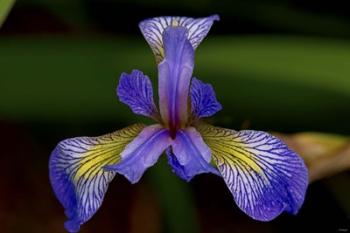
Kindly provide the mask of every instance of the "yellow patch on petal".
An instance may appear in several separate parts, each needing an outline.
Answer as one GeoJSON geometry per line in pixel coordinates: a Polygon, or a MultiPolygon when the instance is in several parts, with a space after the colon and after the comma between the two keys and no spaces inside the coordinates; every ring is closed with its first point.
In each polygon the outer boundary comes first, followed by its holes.
{"type": "Polygon", "coordinates": [[[246,213],[253,218],[262,221],[270,221],[276,217],[283,211],[296,214],[303,202],[308,182],[308,175],[306,167],[303,161],[296,153],[289,149],[285,143],[279,139],[265,132],[249,130],[236,131],[207,125],[201,124],[196,127],[203,139],[211,149],[213,159],[217,166],[227,186],[231,192],[237,205],[246,213]]]}
{"type": "Polygon", "coordinates": [[[262,169],[258,164],[252,150],[249,149],[249,145],[243,142],[236,131],[228,129],[216,127],[209,125],[204,124],[200,124],[197,129],[202,135],[203,139],[208,145],[211,149],[212,155],[215,161],[218,166],[225,164],[233,165],[242,167],[245,171],[255,171],[268,180],[265,176],[265,174],[262,169]]]}
{"type": "Polygon", "coordinates": [[[140,133],[144,126],[140,124],[136,124],[134,125],[115,132],[98,137],[92,138],[85,138],[87,139],[84,143],[84,137],[81,141],[81,147],[87,146],[79,154],[80,160],[77,164],[77,168],[74,177],[74,181],[78,181],[80,179],[88,179],[89,177],[93,177],[99,173],[104,166],[114,164],[120,161],[120,153],[124,150],[125,146],[129,143],[140,133]]]}
{"type": "Polygon", "coordinates": [[[50,169],[50,180],[56,195],[66,210],[66,214],[69,219],[66,223],[66,227],[72,231],[76,232],[80,225],[88,220],[99,208],[110,183],[114,177],[116,173],[112,171],[106,171],[103,167],[117,163],[120,159],[120,154],[124,149],[141,131],[145,126],[141,124],[135,124],[117,131],[98,137],[79,137],[67,139],[60,142],[52,152],[49,165],[50,169]]]}

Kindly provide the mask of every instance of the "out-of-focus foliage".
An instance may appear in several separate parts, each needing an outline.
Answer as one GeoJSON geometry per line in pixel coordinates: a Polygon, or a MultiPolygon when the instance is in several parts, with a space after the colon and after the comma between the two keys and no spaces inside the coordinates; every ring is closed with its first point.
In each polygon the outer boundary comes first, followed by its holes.
{"type": "Polygon", "coordinates": [[[0,0],[0,27],[1,27],[9,12],[13,5],[15,1],[16,0],[0,0]]]}
{"type": "MultiPolygon", "coordinates": [[[[345,41],[290,37],[213,37],[202,44],[196,55],[195,76],[205,81],[210,81],[217,91],[217,95],[224,108],[215,120],[222,125],[233,125],[238,129],[243,121],[249,121],[254,128],[289,131],[312,130],[345,133],[350,131],[348,120],[350,116],[350,110],[344,107],[350,100],[350,67],[347,63],[350,59],[350,44],[345,41]]],[[[157,78],[153,55],[147,45],[142,39],[115,38],[111,39],[44,39],[39,38],[25,39],[0,39],[0,61],[2,65],[1,73],[0,112],[2,116],[24,120],[37,119],[44,121],[96,121],[100,120],[111,121],[115,120],[130,122],[136,120],[128,109],[116,100],[115,89],[121,72],[129,72],[135,68],[142,70],[154,80],[157,78]]]]}

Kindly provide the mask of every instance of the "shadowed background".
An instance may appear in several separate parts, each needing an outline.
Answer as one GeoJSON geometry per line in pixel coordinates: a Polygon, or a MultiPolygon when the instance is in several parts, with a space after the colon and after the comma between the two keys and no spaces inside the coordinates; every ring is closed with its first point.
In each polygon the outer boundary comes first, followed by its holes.
{"type": "MultiPolygon", "coordinates": [[[[155,85],[157,78],[157,72],[153,55],[138,29],[137,23],[144,18],[163,15],[180,15],[200,17],[216,13],[220,15],[221,21],[215,23],[209,35],[196,51],[195,76],[214,85],[218,99],[225,108],[208,122],[225,127],[236,129],[251,129],[289,133],[309,131],[323,132],[348,136],[350,132],[350,16],[344,3],[340,1],[324,1],[272,0],[262,2],[257,0],[214,1],[182,0],[171,2],[156,0],[151,1],[121,0],[18,0],[0,30],[0,145],[2,149],[0,155],[0,233],[40,232],[57,233],[63,232],[64,212],[51,190],[48,178],[48,160],[51,151],[61,139],[79,136],[95,136],[110,132],[138,121],[149,123],[147,119],[133,115],[129,109],[117,100],[115,91],[120,73],[138,69],[149,75],[155,85]]],[[[338,232],[349,230],[350,208],[349,172],[345,172],[313,182],[309,187],[304,205],[297,216],[283,214],[274,221],[266,223],[254,221],[239,210],[223,180],[211,175],[200,175],[188,183],[183,182],[172,173],[165,160],[161,158],[159,163],[147,171],[139,184],[131,185],[123,176],[117,176],[111,184],[101,208],[92,219],[82,227],[81,233],[141,232],[146,233],[168,232],[174,233],[279,232],[317,231],[338,232]]]]}

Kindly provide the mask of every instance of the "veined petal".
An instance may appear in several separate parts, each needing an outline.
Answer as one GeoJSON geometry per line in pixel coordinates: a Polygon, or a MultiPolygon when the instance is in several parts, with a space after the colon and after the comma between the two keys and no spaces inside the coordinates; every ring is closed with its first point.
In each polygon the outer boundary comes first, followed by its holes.
{"type": "Polygon", "coordinates": [[[267,133],[259,131],[244,130],[239,132],[207,125],[199,125],[198,129],[205,141],[211,149],[213,158],[219,169],[238,206],[247,214],[256,220],[267,221],[271,220],[277,216],[283,211],[296,214],[303,203],[308,181],[308,175],[306,167],[302,159],[294,152],[287,147],[282,141],[267,133]]]}
{"type": "Polygon", "coordinates": [[[188,32],[187,37],[191,44],[194,49],[198,46],[205,37],[209,31],[214,21],[219,20],[219,15],[212,15],[212,16],[201,18],[177,17],[169,16],[153,18],[144,20],[145,21],[140,22],[139,26],[142,33],[152,50],[156,57],[157,63],[161,62],[164,58],[163,33],[168,27],[179,27],[177,26],[185,27],[188,32]]]}
{"type": "Polygon", "coordinates": [[[193,78],[191,82],[190,94],[191,98],[191,111],[193,116],[197,118],[208,117],[209,117],[213,115],[217,112],[221,110],[222,108],[221,104],[217,101],[214,89],[213,88],[210,84],[206,84],[199,80],[195,78],[193,78]]]}
{"type": "Polygon", "coordinates": [[[120,159],[120,154],[127,144],[131,142],[139,133],[145,127],[141,124],[136,124],[131,126],[117,131],[113,133],[98,137],[80,137],[68,139],[60,142],[51,154],[49,165],[51,184],[56,195],[59,200],[64,207],[66,215],[69,219],[65,224],[66,229],[70,232],[75,232],[79,231],[80,225],[89,220],[98,209],[102,202],[109,183],[113,178],[116,172],[104,171],[102,167],[109,164],[117,163],[120,159]]]}
{"type": "Polygon", "coordinates": [[[158,112],[153,100],[153,91],[151,82],[148,76],[144,75],[141,71],[133,70],[131,74],[123,73],[120,78],[118,87],[117,88],[117,94],[121,102],[129,106],[134,113],[154,118],[155,120],[159,119],[158,112]]]}
{"type": "Polygon", "coordinates": [[[189,87],[194,65],[194,51],[192,46],[187,38],[187,30],[183,27],[169,27],[163,32],[163,37],[165,52],[165,59],[158,65],[159,75],[159,101],[160,111],[164,124],[174,131],[184,126],[187,120],[188,108],[188,99],[189,87]]]}
{"type": "Polygon", "coordinates": [[[195,175],[203,173],[208,173],[210,172],[219,175],[221,174],[210,164],[211,158],[211,154],[210,149],[204,142],[200,134],[193,127],[189,127],[178,131],[175,138],[172,146],[172,150],[167,150],[168,162],[172,166],[173,172],[183,179],[187,181],[191,180],[195,175]]]}
{"type": "Polygon", "coordinates": [[[131,143],[127,145],[125,149],[121,154],[121,161],[117,164],[106,166],[105,169],[111,171],[115,171],[125,176],[131,183],[137,183],[145,171],[145,170],[155,164],[159,157],[162,153],[171,143],[171,138],[167,129],[164,129],[161,125],[157,124],[156,125],[152,125],[145,128],[142,131],[131,143]]]}

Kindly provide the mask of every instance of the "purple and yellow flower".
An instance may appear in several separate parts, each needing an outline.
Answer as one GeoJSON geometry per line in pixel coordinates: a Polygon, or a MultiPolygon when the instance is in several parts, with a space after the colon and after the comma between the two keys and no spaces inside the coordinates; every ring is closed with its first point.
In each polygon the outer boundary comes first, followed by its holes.
{"type": "Polygon", "coordinates": [[[80,137],[68,139],[60,142],[52,153],[49,164],[51,184],[57,197],[65,209],[65,213],[68,219],[64,225],[69,232],[78,232],[81,224],[89,220],[100,207],[109,184],[117,173],[123,175],[132,183],[138,182],[146,170],[156,163],[161,154],[165,152],[174,173],[188,182],[196,175],[203,173],[212,173],[223,178],[239,208],[254,219],[262,221],[272,220],[284,211],[296,214],[303,203],[308,181],[307,169],[302,159],[279,139],[265,132],[248,130],[237,131],[213,126],[203,123],[202,118],[210,117],[222,108],[215,95],[213,87],[192,76],[194,65],[194,51],[209,31],[214,21],[220,18],[216,15],[204,18],[170,17],[161,17],[144,20],[139,25],[142,33],[155,54],[158,70],[159,111],[154,101],[151,80],[139,70],[133,70],[130,74],[124,73],[120,77],[117,93],[120,101],[129,106],[134,113],[152,118],[156,123],[152,125],[135,124],[115,132],[98,137],[80,137]]]}

